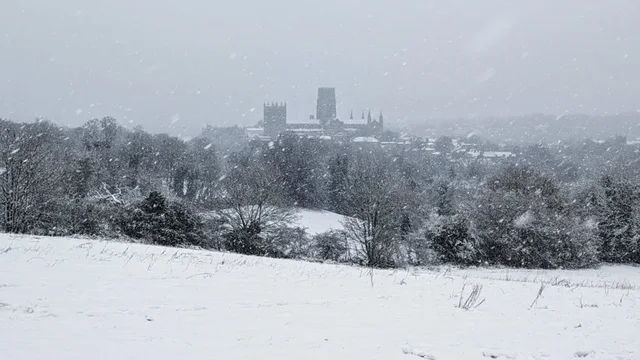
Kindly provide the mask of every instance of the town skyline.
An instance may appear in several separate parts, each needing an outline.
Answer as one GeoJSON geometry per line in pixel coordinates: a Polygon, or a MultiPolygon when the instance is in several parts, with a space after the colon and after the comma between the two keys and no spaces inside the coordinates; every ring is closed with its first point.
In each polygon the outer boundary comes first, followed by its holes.
{"type": "MultiPolygon", "coordinates": [[[[227,125],[251,125],[261,118],[260,103],[288,99],[290,118],[306,118],[315,102],[314,88],[330,85],[340,90],[340,98],[356,111],[376,104],[383,109],[389,125],[417,123],[430,119],[476,118],[546,113],[559,115],[567,113],[607,114],[637,111],[640,88],[640,75],[635,65],[640,55],[640,24],[637,3],[629,0],[583,0],[580,7],[569,1],[514,2],[505,0],[429,2],[410,0],[391,6],[384,0],[302,2],[286,0],[265,3],[254,0],[242,0],[221,6],[214,2],[191,0],[181,5],[171,1],[65,0],[54,3],[42,0],[23,0],[4,3],[0,16],[0,48],[4,65],[0,71],[0,116],[26,122],[40,115],[63,125],[77,126],[92,118],[111,116],[131,126],[139,125],[157,132],[197,134],[204,124],[227,125]]],[[[339,118],[347,118],[349,109],[339,105],[339,118]]]]}

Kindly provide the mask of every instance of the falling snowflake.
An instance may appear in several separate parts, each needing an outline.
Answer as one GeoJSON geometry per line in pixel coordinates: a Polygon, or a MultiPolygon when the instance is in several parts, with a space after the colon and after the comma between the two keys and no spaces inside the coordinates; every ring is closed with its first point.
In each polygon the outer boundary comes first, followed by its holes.
{"type": "Polygon", "coordinates": [[[477,81],[481,83],[489,80],[492,78],[493,78],[496,73],[496,72],[495,68],[487,68],[486,70],[477,77],[477,81]]]}
{"type": "Polygon", "coordinates": [[[516,219],[515,218],[514,224],[516,228],[522,228],[526,227],[535,221],[535,217],[534,216],[530,211],[527,211],[521,215],[516,219]]]}

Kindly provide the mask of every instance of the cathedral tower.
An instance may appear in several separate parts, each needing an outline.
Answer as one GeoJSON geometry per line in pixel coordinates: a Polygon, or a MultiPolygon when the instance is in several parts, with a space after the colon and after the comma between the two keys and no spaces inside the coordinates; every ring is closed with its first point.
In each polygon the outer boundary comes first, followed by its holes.
{"type": "Polygon", "coordinates": [[[336,118],[337,111],[336,106],[336,93],[334,88],[320,87],[318,90],[316,118],[320,123],[323,126],[330,122],[332,120],[336,118]]]}
{"type": "Polygon", "coordinates": [[[287,112],[286,103],[274,103],[270,103],[264,104],[264,135],[272,137],[276,137],[282,132],[286,131],[286,126],[287,112]]]}

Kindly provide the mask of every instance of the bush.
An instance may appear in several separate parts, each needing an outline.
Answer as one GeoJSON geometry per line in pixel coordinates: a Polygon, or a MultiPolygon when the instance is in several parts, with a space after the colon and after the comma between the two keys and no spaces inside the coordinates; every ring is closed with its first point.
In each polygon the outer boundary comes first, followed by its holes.
{"type": "Polygon", "coordinates": [[[275,257],[276,258],[296,258],[305,257],[310,254],[310,243],[303,228],[284,226],[270,227],[268,231],[263,231],[261,227],[255,223],[245,228],[232,229],[224,234],[225,246],[226,250],[247,255],[275,257]]]}
{"type": "Polygon", "coordinates": [[[479,262],[479,256],[477,246],[474,238],[470,235],[468,223],[459,216],[446,217],[436,226],[434,230],[427,233],[427,237],[431,244],[432,248],[438,255],[441,260],[448,263],[463,265],[470,265],[479,262]]]}
{"type": "Polygon", "coordinates": [[[247,255],[265,256],[267,252],[267,247],[260,235],[261,230],[259,224],[254,223],[245,228],[239,228],[230,230],[223,235],[224,239],[224,248],[229,251],[247,255]]]}
{"type": "Polygon", "coordinates": [[[341,261],[350,260],[348,254],[349,247],[348,246],[348,242],[345,232],[332,230],[314,236],[313,241],[314,252],[315,256],[322,260],[341,261]]]}
{"type": "Polygon", "coordinates": [[[38,218],[31,222],[29,232],[33,234],[53,236],[88,235],[89,236],[97,236],[109,238],[114,238],[120,235],[118,226],[115,223],[124,208],[122,206],[102,201],[97,201],[93,199],[76,199],[64,197],[50,202],[40,208],[42,210],[38,218]]]}
{"type": "Polygon", "coordinates": [[[460,215],[438,218],[427,234],[428,243],[442,261],[462,265],[482,264],[529,268],[579,268],[593,265],[597,258],[597,238],[596,229],[588,224],[568,203],[554,179],[538,172],[530,167],[507,166],[488,180],[485,193],[464,206],[460,215]]]}
{"type": "Polygon", "coordinates": [[[309,257],[311,254],[311,243],[304,228],[296,227],[283,226],[272,229],[263,235],[265,239],[267,254],[269,256],[283,258],[300,258],[309,257]]]}
{"type": "Polygon", "coordinates": [[[528,268],[578,268],[592,265],[595,257],[594,233],[568,203],[555,180],[529,167],[508,166],[489,180],[487,184],[488,191],[479,198],[475,207],[471,214],[472,234],[477,241],[479,259],[486,264],[528,268]]]}
{"type": "Polygon", "coordinates": [[[121,217],[119,223],[124,234],[136,239],[143,239],[160,245],[173,246],[187,244],[200,246],[206,243],[201,219],[186,206],[178,202],[170,202],[159,192],[154,191],[146,198],[125,211],[121,217]]]}
{"type": "Polygon", "coordinates": [[[581,268],[590,266],[596,263],[597,259],[596,233],[583,224],[571,221],[567,218],[559,216],[552,219],[548,218],[541,218],[520,226],[513,226],[509,232],[510,238],[485,239],[479,248],[486,263],[516,267],[552,269],[563,268],[581,268]]]}

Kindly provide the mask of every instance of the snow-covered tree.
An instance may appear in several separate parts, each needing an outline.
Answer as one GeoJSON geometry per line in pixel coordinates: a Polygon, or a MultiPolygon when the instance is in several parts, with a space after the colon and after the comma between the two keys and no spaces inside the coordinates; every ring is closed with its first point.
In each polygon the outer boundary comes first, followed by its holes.
{"type": "Polygon", "coordinates": [[[346,231],[351,240],[357,244],[363,263],[368,266],[383,267],[392,266],[397,260],[399,246],[401,219],[404,206],[403,194],[399,185],[397,177],[392,176],[388,162],[381,153],[362,153],[355,161],[349,172],[349,213],[351,217],[344,221],[346,231]]]}
{"type": "Polygon", "coordinates": [[[487,192],[478,198],[474,209],[469,209],[471,234],[477,242],[478,259],[484,262],[519,267],[540,267],[544,268],[579,267],[593,264],[596,260],[595,232],[579,217],[572,213],[556,182],[551,178],[539,173],[529,166],[508,166],[487,181],[487,192]]]}
{"type": "Polygon", "coordinates": [[[35,232],[46,232],[55,225],[47,221],[54,210],[53,206],[56,199],[61,196],[63,183],[63,163],[66,156],[63,151],[64,139],[62,131],[50,122],[40,120],[35,123],[27,124],[16,124],[4,121],[0,121],[0,180],[0,224],[4,231],[20,233],[35,232]]]}
{"type": "Polygon", "coordinates": [[[640,226],[639,219],[640,207],[637,203],[640,199],[640,187],[629,179],[619,174],[608,174],[601,177],[594,191],[592,199],[596,213],[598,232],[601,242],[600,252],[602,261],[627,263],[632,262],[640,263],[640,226]]]}
{"type": "Polygon", "coordinates": [[[281,227],[287,226],[293,215],[290,209],[284,205],[283,196],[284,185],[282,183],[277,171],[264,162],[259,152],[246,150],[242,152],[234,154],[230,160],[230,170],[221,182],[219,189],[217,217],[221,219],[229,231],[226,234],[226,245],[229,250],[252,255],[267,255],[272,249],[265,242],[264,232],[269,232],[281,227]]]}

